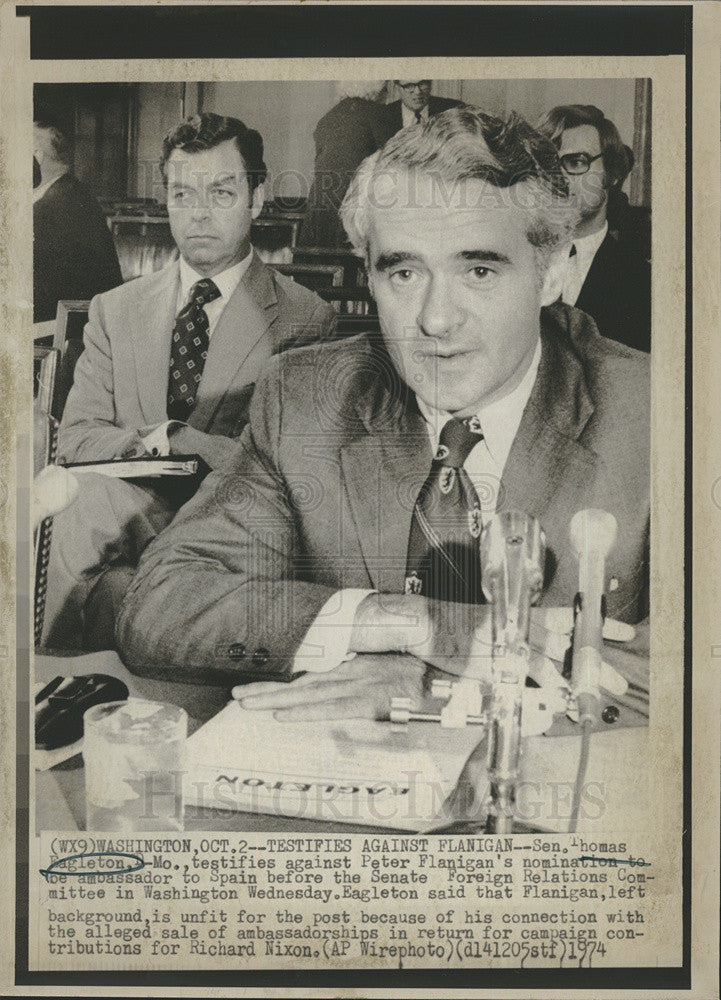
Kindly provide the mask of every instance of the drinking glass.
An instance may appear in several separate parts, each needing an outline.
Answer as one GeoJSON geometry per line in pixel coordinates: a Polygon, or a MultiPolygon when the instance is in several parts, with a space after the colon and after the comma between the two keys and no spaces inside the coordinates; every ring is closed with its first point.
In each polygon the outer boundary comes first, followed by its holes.
{"type": "Polygon", "coordinates": [[[163,703],[131,698],[125,701],[96,705],[85,712],[83,746],[86,787],[86,825],[88,830],[124,832],[183,831],[183,778],[187,729],[187,714],[182,708],[163,703]]]}

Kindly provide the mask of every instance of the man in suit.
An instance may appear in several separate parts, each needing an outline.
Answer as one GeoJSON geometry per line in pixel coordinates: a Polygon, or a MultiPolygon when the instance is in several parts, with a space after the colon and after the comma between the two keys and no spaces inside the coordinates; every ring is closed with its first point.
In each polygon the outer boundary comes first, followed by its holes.
{"type": "Polygon", "coordinates": [[[334,246],[346,243],[346,236],[338,211],[353,174],[363,160],[383,146],[394,132],[385,100],[386,86],[384,81],[344,81],[338,85],[340,100],[318,122],[313,134],[315,146],[314,175],[307,202],[307,211],[298,236],[298,244],[302,246],[334,246]]]}
{"type": "Polygon", "coordinates": [[[562,300],[592,315],[602,335],[643,351],[650,351],[651,329],[651,270],[648,262],[637,249],[623,244],[611,230],[623,223],[623,208],[627,201],[621,189],[634,164],[633,151],[622,142],[616,127],[598,108],[590,105],[567,105],[554,107],[539,125],[539,130],[554,141],[578,211],[578,220],[563,287],[562,300]]]}
{"type": "Polygon", "coordinates": [[[608,614],[633,624],[645,613],[649,503],[649,365],[646,356],[602,338],[588,316],[556,302],[575,217],[553,145],[513,115],[506,123],[468,108],[447,111],[424,128],[406,128],[358,170],[341,211],[353,247],[365,255],[381,322],[382,346],[364,336],[336,345],[314,346],[276,358],[257,387],[248,426],[230,466],[209,478],[164,534],[147,548],[118,618],[116,636],[125,663],[139,673],[240,683],[267,678],[233,690],[246,708],[271,708],[283,719],[386,715],[393,694],[421,702],[429,669],[462,670],[476,625],[488,629],[489,609],[480,602],[478,535],[494,513],[515,508],[539,518],[548,539],[543,604],[571,608],[578,586],[578,564],[568,541],[569,521],[576,511],[597,506],[616,515],[620,538],[609,560],[608,614]],[[275,682],[293,669],[307,672],[289,685],[275,682]]]}
{"type": "Polygon", "coordinates": [[[307,214],[300,229],[298,243],[302,246],[334,246],[346,243],[346,234],[338,212],[351,179],[362,161],[382,147],[391,136],[407,125],[423,121],[459,103],[453,100],[430,96],[431,81],[395,81],[402,98],[389,104],[383,103],[387,95],[387,81],[363,81],[355,89],[352,80],[339,84],[343,97],[318,123],[314,132],[315,150],[314,180],[309,193],[307,214]]]}
{"type": "Polygon", "coordinates": [[[407,80],[395,80],[394,82],[400,94],[400,99],[390,103],[387,107],[390,125],[393,134],[402,128],[408,125],[426,121],[451,108],[459,106],[462,102],[452,99],[431,96],[432,80],[413,81],[407,80]]]}
{"type": "Polygon", "coordinates": [[[87,299],[122,284],[122,277],[114,244],[101,208],[88,189],[76,179],[70,170],[71,148],[67,138],[53,125],[41,119],[34,124],[34,168],[38,165],[38,183],[33,192],[34,281],[33,306],[35,323],[55,319],[58,301],[64,299],[87,299]]]}
{"type": "MultiPolygon", "coordinates": [[[[231,456],[245,424],[255,380],[271,356],[287,348],[328,337],[335,325],[335,311],[311,292],[265,266],[250,247],[251,222],[262,211],[265,170],[261,135],[237,120],[206,113],[183,122],[165,138],[161,166],[167,185],[169,223],[181,257],[158,272],[138,279],[92,300],[81,354],[61,425],[58,453],[61,463],[86,462],[153,455],[197,454],[212,469],[220,468],[231,456]]],[[[77,502],[55,521],[49,571],[46,644],[58,644],[77,624],[91,590],[108,566],[121,562],[132,567],[146,543],[167,525],[197,483],[149,486],[86,473],[77,502]]]]}

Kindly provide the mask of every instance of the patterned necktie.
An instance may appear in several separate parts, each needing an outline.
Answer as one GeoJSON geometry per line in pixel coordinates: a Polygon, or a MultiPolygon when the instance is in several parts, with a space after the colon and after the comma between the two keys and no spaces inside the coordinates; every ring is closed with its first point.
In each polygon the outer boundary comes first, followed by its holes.
{"type": "Polygon", "coordinates": [[[409,540],[405,587],[405,594],[420,594],[434,599],[466,603],[483,603],[478,542],[482,527],[480,503],[474,487],[463,465],[475,445],[484,438],[477,416],[464,419],[453,418],[444,425],[429,475],[418,496],[414,509],[409,540]]]}
{"type": "Polygon", "coordinates": [[[219,297],[220,292],[212,279],[203,279],[192,285],[189,303],[178,314],[174,327],[172,337],[168,392],[168,418],[185,422],[194,407],[198,386],[202,377],[209,345],[209,323],[203,305],[219,297]]]}
{"type": "Polygon", "coordinates": [[[417,123],[421,123],[421,111],[415,110],[417,111],[414,111],[415,118],[417,123]]]}

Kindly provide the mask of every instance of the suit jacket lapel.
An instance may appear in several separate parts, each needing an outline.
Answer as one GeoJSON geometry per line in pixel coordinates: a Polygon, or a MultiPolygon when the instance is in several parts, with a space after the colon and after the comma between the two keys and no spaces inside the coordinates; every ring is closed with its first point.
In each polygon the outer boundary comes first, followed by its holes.
{"type": "MultiPolygon", "coordinates": [[[[508,457],[502,476],[498,511],[518,509],[538,518],[549,536],[566,538],[568,511],[584,507],[583,500],[594,481],[598,457],[578,440],[594,409],[588,392],[580,363],[568,342],[568,348],[558,339],[542,334],[542,354],[537,378],[508,457]]],[[[547,561],[547,573],[552,574],[555,569],[552,558],[547,561]]]]}
{"type": "Polygon", "coordinates": [[[356,404],[363,426],[357,438],[341,448],[341,464],[344,483],[362,555],[374,587],[380,591],[402,592],[411,522],[415,500],[430,468],[432,451],[425,423],[414,402],[406,404],[401,400],[393,399],[387,389],[376,386],[373,401],[370,393],[356,404]]]}
{"type": "Polygon", "coordinates": [[[594,256],[575,305],[579,309],[595,316],[600,304],[602,309],[606,310],[609,297],[607,293],[609,285],[609,270],[614,271],[613,265],[614,251],[617,243],[608,232],[594,256]]]}
{"type": "Polygon", "coordinates": [[[171,336],[177,309],[177,300],[179,285],[179,266],[176,260],[157,273],[157,282],[150,291],[139,289],[137,304],[133,307],[136,315],[128,318],[133,332],[133,343],[140,407],[147,425],[153,425],[167,420],[167,399],[171,336]]]}
{"type": "Polygon", "coordinates": [[[218,408],[229,389],[254,382],[262,367],[278,347],[266,334],[278,315],[278,301],[270,271],[254,253],[250,266],[236,288],[221,315],[212,334],[208,356],[197,396],[197,403],[189,419],[191,425],[203,431],[207,430],[218,408]]]}

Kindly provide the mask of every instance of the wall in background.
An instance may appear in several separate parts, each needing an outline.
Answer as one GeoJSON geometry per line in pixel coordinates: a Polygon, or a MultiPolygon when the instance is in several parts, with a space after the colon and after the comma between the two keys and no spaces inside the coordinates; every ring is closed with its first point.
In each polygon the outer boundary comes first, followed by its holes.
{"type": "Polygon", "coordinates": [[[636,79],[617,79],[482,80],[436,81],[435,91],[444,96],[455,97],[495,115],[504,117],[514,110],[535,126],[544,113],[556,105],[567,104],[594,104],[617,126],[624,143],[634,149],[637,163],[623,190],[630,193],[633,176],[643,174],[643,148],[634,148],[634,120],[636,93],[636,79]]]}
{"type": "Polygon", "coordinates": [[[306,197],[313,177],[314,153],[313,131],[318,121],[336,102],[335,82],[293,82],[276,81],[239,83],[221,82],[205,84],[203,88],[203,109],[238,117],[248,125],[256,128],[264,138],[265,160],[270,173],[268,196],[306,197]]]}
{"type": "MultiPolygon", "coordinates": [[[[181,120],[183,108],[183,85],[179,83],[164,83],[162,84],[139,84],[137,93],[136,154],[135,189],[129,188],[128,195],[132,197],[164,199],[159,164],[163,136],[181,120]]],[[[191,113],[197,108],[190,108],[186,113],[191,113]]]]}
{"type": "MultiPolygon", "coordinates": [[[[199,93],[197,85],[167,84],[140,84],[138,96],[137,147],[138,165],[136,189],[128,194],[144,197],[162,196],[157,165],[162,137],[180,118],[184,93],[186,114],[196,111],[199,99],[203,109],[238,117],[261,132],[265,145],[265,156],[270,175],[270,196],[304,197],[312,180],[314,156],[313,130],[318,121],[337,101],[336,85],[333,81],[301,82],[280,81],[258,82],[213,82],[203,84],[199,93]]],[[[514,109],[534,124],[543,113],[555,105],[565,103],[596,103],[617,126],[624,142],[634,145],[635,80],[554,80],[452,80],[434,81],[434,93],[458,98],[502,117],[514,109]]],[[[640,161],[633,174],[643,169],[640,161]]]]}

